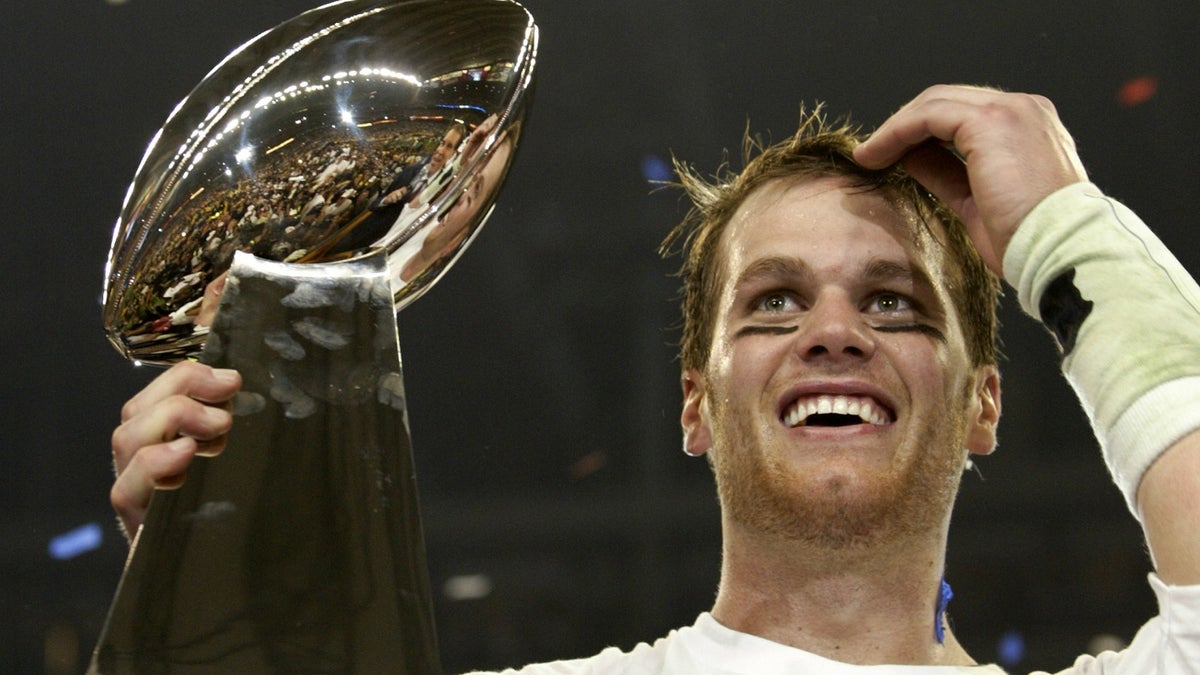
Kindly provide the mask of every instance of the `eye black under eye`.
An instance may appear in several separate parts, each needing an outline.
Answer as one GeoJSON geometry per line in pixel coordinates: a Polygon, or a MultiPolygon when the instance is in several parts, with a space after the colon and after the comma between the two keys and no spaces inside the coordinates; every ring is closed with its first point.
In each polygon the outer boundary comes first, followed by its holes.
{"type": "Polygon", "coordinates": [[[912,332],[924,334],[934,338],[943,343],[947,342],[945,335],[938,329],[930,325],[918,323],[895,325],[887,325],[873,326],[873,329],[879,332],[890,333],[903,333],[912,332]]]}

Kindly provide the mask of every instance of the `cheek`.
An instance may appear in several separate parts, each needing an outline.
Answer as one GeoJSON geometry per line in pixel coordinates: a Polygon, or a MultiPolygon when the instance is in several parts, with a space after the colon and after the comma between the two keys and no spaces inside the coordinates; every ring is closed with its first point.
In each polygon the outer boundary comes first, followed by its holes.
{"type": "Polygon", "coordinates": [[[735,340],[718,340],[710,357],[709,365],[710,381],[721,383],[721,388],[726,397],[743,398],[756,398],[767,390],[772,379],[781,372],[789,351],[786,339],[778,337],[750,336],[735,340]]]}
{"type": "MultiPolygon", "coordinates": [[[[926,396],[945,399],[953,391],[957,389],[953,381],[952,373],[954,368],[952,361],[942,350],[923,348],[917,348],[901,361],[910,372],[910,377],[918,389],[925,392],[926,396]]],[[[942,403],[935,399],[934,405],[942,403]]]]}
{"type": "Polygon", "coordinates": [[[930,399],[930,405],[936,406],[955,419],[961,419],[968,409],[970,400],[971,385],[970,370],[963,360],[948,357],[944,355],[936,361],[937,366],[926,369],[919,375],[926,384],[924,388],[925,396],[930,399]]]}
{"type": "MultiPolygon", "coordinates": [[[[916,386],[927,388],[931,386],[940,389],[955,390],[955,384],[970,370],[964,344],[952,336],[947,343],[928,336],[912,334],[899,339],[880,339],[880,351],[886,353],[894,368],[916,386]]],[[[954,336],[958,327],[950,326],[946,335],[954,336]]]]}

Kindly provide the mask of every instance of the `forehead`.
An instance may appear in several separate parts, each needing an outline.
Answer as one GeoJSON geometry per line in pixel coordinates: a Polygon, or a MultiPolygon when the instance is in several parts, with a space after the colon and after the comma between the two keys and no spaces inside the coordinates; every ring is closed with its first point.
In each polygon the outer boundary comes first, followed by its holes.
{"type": "Polygon", "coordinates": [[[852,262],[856,256],[900,257],[931,272],[940,271],[942,246],[935,245],[931,234],[911,211],[880,191],[853,187],[844,177],[824,177],[814,179],[774,180],[758,188],[748,196],[734,213],[720,238],[718,255],[725,278],[759,258],[780,256],[801,257],[819,263],[852,262]]]}

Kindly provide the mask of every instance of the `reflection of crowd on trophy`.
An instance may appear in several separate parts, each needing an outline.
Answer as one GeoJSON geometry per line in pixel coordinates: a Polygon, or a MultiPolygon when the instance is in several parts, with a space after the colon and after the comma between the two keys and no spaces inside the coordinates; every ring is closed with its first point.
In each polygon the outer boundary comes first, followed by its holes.
{"type": "Polygon", "coordinates": [[[308,254],[311,259],[338,258],[373,245],[382,240],[389,240],[401,235],[420,209],[435,199],[447,186],[457,171],[459,163],[455,155],[466,133],[465,125],[454,124],[442,134],[439,143],[433,151],[410,162],[370,201],[368,207],[338,231],[323,245],[308,254]]]}
{"type": "MultiPolygon", "coordinates": [[[[404,235],[402,221],[408,220],[450,183],[464,153],[454,154],[454,150],[469,146],[464,135],[478,143],[480,134],[467,135],[465,126],[431,123],[406,124],[403,132],[388,130],[368,138],[351,134],[295,142],[296,146],[256,164],[253,175],[234,181],[228,189],[208,190],[179,207],[167,222],[183,219],[187,222],[170,228],[177,236],[162,242],[154,263],[136,272],[142,279],[129,287],[144,294],[122,319],[133,342],[149,340],[206,325],[213,308],[202,307],[225,278],[214,278],[219,271],[227,269],[236,250],[246,251],[267,259],[291,262],[345,257],[368,246],[404,235]]],[[[491,130],[493,118],[476,128],[491,130]]]]}

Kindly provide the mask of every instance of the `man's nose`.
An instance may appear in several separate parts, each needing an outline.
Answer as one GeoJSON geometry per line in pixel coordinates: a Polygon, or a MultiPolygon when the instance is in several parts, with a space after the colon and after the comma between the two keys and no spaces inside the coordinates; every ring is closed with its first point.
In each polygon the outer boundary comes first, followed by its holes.
{"type": "Polygon", "coordinates": [[[860,309],[847,299],[839,297],[820,298],[804,318],[797,336],[796,351],[803,360],[820,360],[865,359],[874,354],[876,334],[865,321],[860,309]]]}

